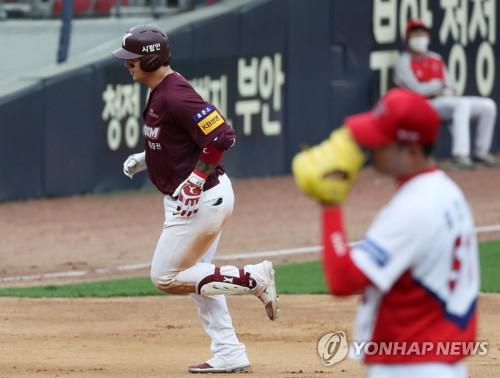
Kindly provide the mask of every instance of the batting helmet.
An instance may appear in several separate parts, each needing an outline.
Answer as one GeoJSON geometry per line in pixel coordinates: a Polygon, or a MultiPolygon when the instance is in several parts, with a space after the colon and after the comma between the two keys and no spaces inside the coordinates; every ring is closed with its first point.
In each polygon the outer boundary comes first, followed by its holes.
{"type": "Polygon", "coordinates": [[[153,26],[145,25],[138,25],[129,29],[122,38],[122,47],[112,52],[115,57],[123,60],[140,59],[140,66],[143,71],[150,72],[154,71],[166,63],[168,64],[170,59],[171,54],[167,35],[159,29],[153,26]]]}

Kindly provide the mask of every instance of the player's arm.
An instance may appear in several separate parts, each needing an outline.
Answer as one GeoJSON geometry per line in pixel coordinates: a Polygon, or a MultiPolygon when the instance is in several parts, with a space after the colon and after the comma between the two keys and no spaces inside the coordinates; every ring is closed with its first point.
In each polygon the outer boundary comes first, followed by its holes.
{"type": "Polygon", "coordinates": [[[147,169],[146,161],[145,156],[145,152],[143,152],[130,155],[125,161],[123,165],[123,171],[125,175],[132,179],[135,174],[144,170],[147,169]]]}
{"type": "Polygon", "coordinates": [[[180,203],[177,209],[181,216],[190,216],[196,214],[199,200],[206,180],[215,169],[222,158],[225,151],[234,146],[236,139],[236,135],[233,129],[229,127],[218,134],[207,146],[203,148],[200,154],[194,170],[185,181],[179,185],[173,194],[173,197],[177,197],[180,203]]]}
{"type": "Polygon", "coordinates": [[[371,283],[364,273],[356,266],[351,257],[351,251],[349,246],[346,242],[343,224],[342,209],[338,206],[324,206],[322,213],[322,233],[323,253],[322,257],[324,274],[330,292],[335,295],[341,296],[350,295],[359,292],[371,283]]]}
{"type": "Polygon", "coordinates": [[[359,291],[370,283],[366,276],[353,264],[349,247],[345,241],[340,205],[346,198],[364,161],[363,153],[353,140],[349,131],[346,127],[341,127],[332,133],[330,137],[319,145],[301,152],[294,157],[292,164],[292,169],[296,183],[303,192],[323,204],[322,225],[323,258],[323,267],[329,290],[336,295],[349,295],[359,291]]]}
{"type": "Polygon", "coordinates": [[[235,145],[236,139],[236,134],[232,128],[228,128],[219,135],[205,147],[202,150],[199,156],[194,172],[206,179],[215,169],[221,160],[225,151],[235,145]]]}

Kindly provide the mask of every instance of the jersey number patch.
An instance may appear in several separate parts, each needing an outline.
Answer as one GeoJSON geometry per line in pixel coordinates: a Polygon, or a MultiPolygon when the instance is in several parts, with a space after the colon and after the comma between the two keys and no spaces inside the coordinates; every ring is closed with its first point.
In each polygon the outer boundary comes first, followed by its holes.
{"type": "Polygon", "coordinates": [[[451,272],[450,277],[448,283],[449,289],[452,290],[455,288],[460,268],[461,268],[461,262],[458,253],[460,248],[462,244],[462,239],[459,235],[455,240],[454,242],[454,246],[452,252],[452,261],[451,272]]]}

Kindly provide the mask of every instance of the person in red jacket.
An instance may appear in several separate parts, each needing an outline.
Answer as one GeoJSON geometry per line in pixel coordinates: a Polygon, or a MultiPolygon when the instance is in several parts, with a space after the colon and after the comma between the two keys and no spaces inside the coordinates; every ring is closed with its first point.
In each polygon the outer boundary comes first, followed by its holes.
{"type": "Polygon", "coordinates": [[[461,168],[474,168],[474,162],[489,166],[498,166],[498,162],[490,153],[497,111],[496,103],[492,99],[476,96],[458,96],[452,80],[449,75],[442,57],[438,54],[428,50],[430,39],[429,29],[422,20],[410,20],[407,25],[406,36],[407,50],[402,53],[395,66],[394,73],[394,82],[399,86],[407,88],[429,98],[439,114],[442,121],[451,121],[452,143],[452,155],[457,166],[461,168]],[[470,130],[469,126],[472,119],[477,119],[476,137],[472,155],[470,149],[470,130]]]}

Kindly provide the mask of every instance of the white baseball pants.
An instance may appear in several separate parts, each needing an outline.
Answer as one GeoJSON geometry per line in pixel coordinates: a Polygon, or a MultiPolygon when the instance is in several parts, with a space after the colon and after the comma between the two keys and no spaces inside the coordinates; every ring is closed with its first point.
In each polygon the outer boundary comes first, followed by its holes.
{"type": "MultiPolygon", "coordinates": [[[[151,278],[157,287],[173,294],[195,293],[195,285],[202,278],[214,272],[214,267],[211,263],[217,248],[223,226],[231,214],[234,206],[234,195],[231,183],[227,175],[219,176],[220,183],[202,194],[198,212],[195,216],[188,218],[174,215],[178,203],[169,196],[164,196],[165,218],[165,223],[153,258],[151,270],[151,278]]],[[[209,297],[196,294],[191,295],[198,308],[198,312],[205,331],[211,339],[211,351],[214,357],[209,361],[213,366],[228,365],[244,365],[248,363],[244,344],[240,343],[236,335],[224,296],[218,295],[209,297]]]]}
{"type": "Polygon", "coordinates": [[[478,157],[485,157],[489,153],[492,142],[496,118],[497,110],[495,102],[491,99],[482,97],[472,96],[463,97],[457,96],[442,96],[432,99],[431,101],[443,121],[447,121],[452,120],[452,125],[451,129],[452,137],[452,156],[466,157],[470,156],[470,121],[476,118],[477,122],[476,136],[473,154],[478,157]]]}

